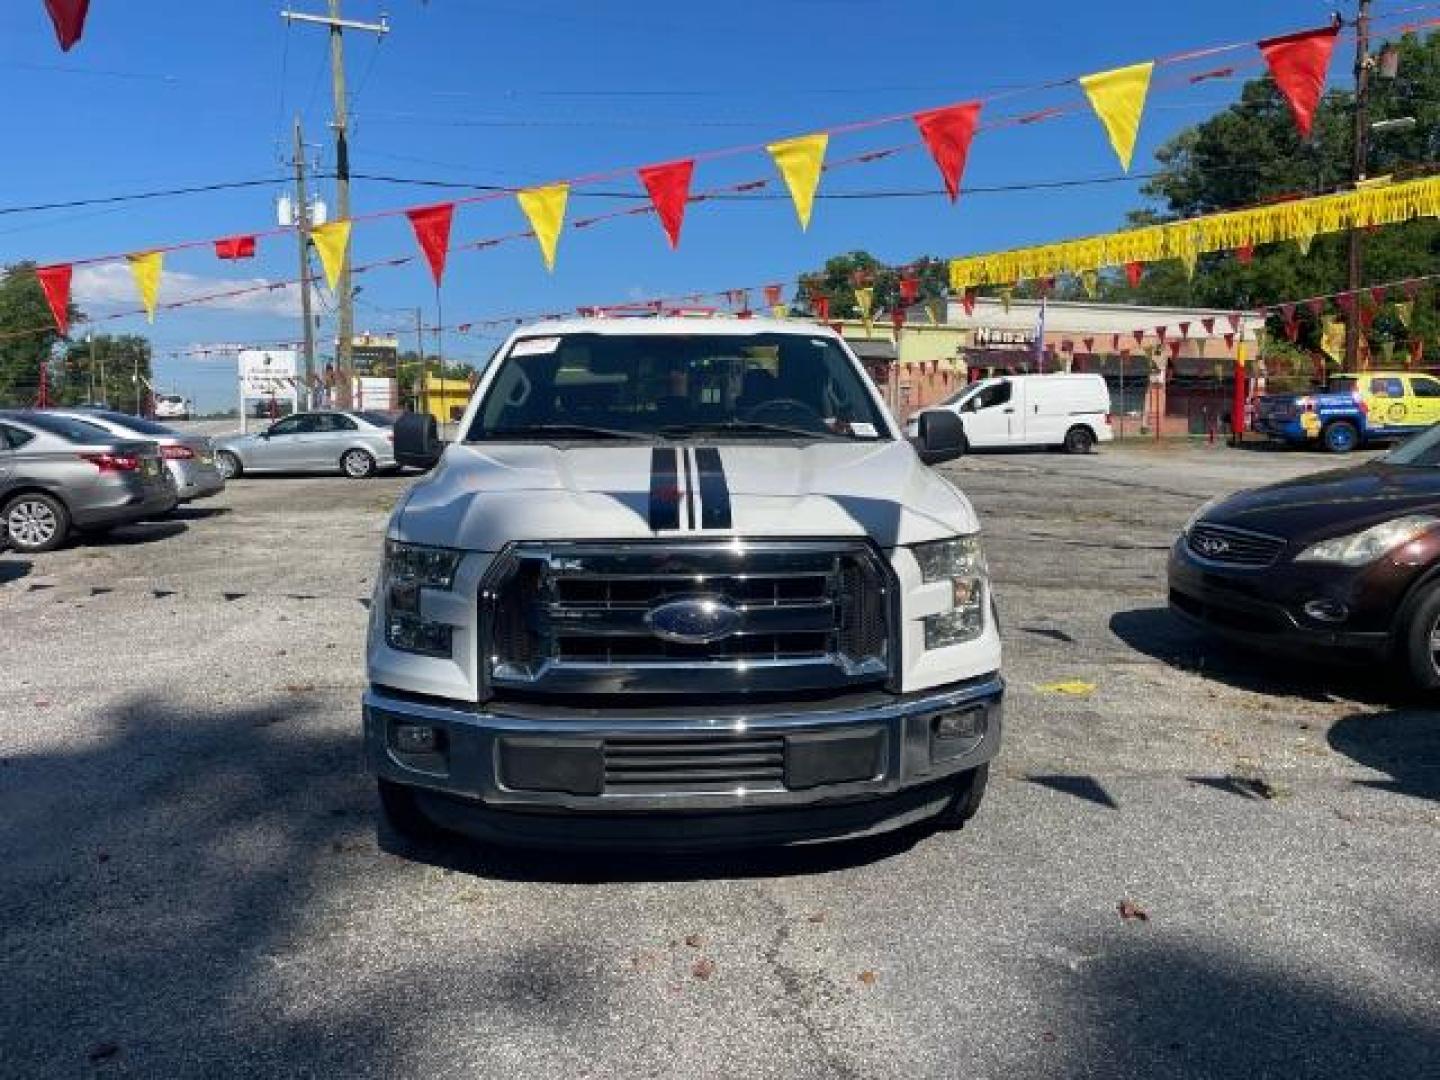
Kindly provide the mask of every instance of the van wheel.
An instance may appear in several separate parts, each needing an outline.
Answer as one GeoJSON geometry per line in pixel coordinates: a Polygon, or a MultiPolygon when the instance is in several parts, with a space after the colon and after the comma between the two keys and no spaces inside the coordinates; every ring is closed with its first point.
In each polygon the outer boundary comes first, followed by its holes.
{"type": "Polygon", "coordinates": [[[1322,434],[1322,442],[1326,449],[1332,453],[1343,454],[1353,451],[1359,446],[1360,440],[1358,430],[1355,425],[1348,421],[1334,421],[1327,426],[1322,434]]]}
{"type": "Polygon", "coordinates": [[[1423,690],[1434,690],[1440,687],[1440,584],[1432,584],[1421,591],[1410,606],[1409,621],[1402,630],[1400,640],[1400,654],[1406,663],[1413,684],[1423,690]]]}
{"type": "Polygon", "coordinates": [[[377,786],[382,818],[391,832],[404,841],[416,844],[433,844],[445,836],[444,831],[425,815],[418,805],[414,788],[377,778],[377,786]]]}
{"type": "Polygon", "coordinates": [[[989,762],[961,775],[956,782],[954,794],[951,801],[935,820],[940,829],[955,830],[962,828],[978,811],[988,784],[989,762]]]}
{"type": "Polygon", "coordinates": [[[1070,454],[1087,454],[1091,452],[1096,441],[1093,432],[1087,427],[1077,425],[1069,430],[1065,436],[1064,447],[1065,451],[1070,454]]]}
{"type": "Polygon", "coordinates": [[[65,541],[70,530],[70,518],[65,505],[53,496],[37,492],[21,494],[7,504],[0,519],[8,536],[10,545],[16,553],[29,554],[47,552],[60,547],[65,541]]]}

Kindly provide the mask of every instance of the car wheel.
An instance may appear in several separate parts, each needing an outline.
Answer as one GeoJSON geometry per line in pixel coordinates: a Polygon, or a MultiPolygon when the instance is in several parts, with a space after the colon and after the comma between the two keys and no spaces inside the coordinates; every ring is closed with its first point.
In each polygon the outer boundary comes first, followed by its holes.
{"type": "Polygon", "coordinates": [[[1410,613],[1408,622],[1402,631],[1402,653],[1414,685],[1425,690],[1440,689],[1440,584],[1433,584],[1424,588],[1409,606],[1410,613]]]}
{"type": "Polygon", "coordinates": [[[978,811],[984,796],[988,782],[989,762],[963,774],[957,779],[954,794],[950,802],[937,818],[936,823],[941,829],[961,829],[978,811]]]}
{"type": "Polygon", "coordinates": [[[343,454],[339,464],[345,476],[354,479],[365,479],[375,474],[377,466],[374,457],[366,451],[359,449],[352,449],[343,454]]]}
{"type": "Polygon", "coordinates": [[[1335,421],[1326,427],[1322,435],[1322,440],[1325,447],[1330,452],[1340,454],[1351,452],[1357,448],[1360,442],[1358,430],[1355,425],[1347,421],[1335,421]]]}
{"type": "Polygon", "coordinates": [[[229,451],[221,450],[216,455],[216,467],[223,480],[229,481],[239,477],[243,471],[243,466],[237,455],[229,451]]]}
{"type": "Polygon", "coordinates": [[[1065,437],[1064,448],[1067,453],[1074,454],[1087,454],[1091,452],[1095,443],[1095,436],[1089,428],[1077,425],[1069,430],[1065,437]]]}
{"type": "Polygon", "coordinates": [[[70,527],[69,514],[64,504],[54,497],[41,493],[28,493],[11,500],[5,507],[3,519],[11,548],[20,553],[39,553],[54,550],[63,544],[68,535],[70,527]]]}
{"type": "Polygon", "coordinates": [[[420,808],[413,788],[383,779],[377,779],[377,787],[382,818],[391,832],[403,840],[417,844],[432,844],[444,837],[446,832],[428,818],[420,808]]]}

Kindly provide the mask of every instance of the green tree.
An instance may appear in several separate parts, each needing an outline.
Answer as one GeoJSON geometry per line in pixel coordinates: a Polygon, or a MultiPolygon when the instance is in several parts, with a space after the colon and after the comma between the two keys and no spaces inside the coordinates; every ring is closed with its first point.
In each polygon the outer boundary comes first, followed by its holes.
{"type": "MultiPolygon", "coordinates": [[[[43,292],[35,275],[35,262],[25,261],[5,267],[0,276],[0,404],[17,406],[33,404],[38,396],[41,366],[45,365],[49,375],[55,346],[62,340],[43,292]]],[[[72,303],[69,314],[72,324],[84,316],[72,303]]]]}
{"type": "MultiPolygon", "coordinates": [[[[1332,90],[1318,108],[1312,138],[1302,141],[1282,96],[1269,78],[1247,82],[1237,103],[1175,137],[1158,150],[1159,173],[1141,191],[1157,205],[1130,214],[1131,224],[1178,219],[1334,190],[1348,181],[1352,171],[1353,94],[1332,90]]],[[[1347,288],[1347,234],[1316,237],[1307,254],[1292,242],[1260,247],[1248,266],[1228,253],[1203,256],[1192,280],[1176,262],[1149,267],[1137,291],[1107,279],[1108,294],[1156,303],[1235,307],[1275,303],[1338,292],[1347,288]]],[[[1372,78],[1371,121],[1414,117],[1412,128],[1371,133],[1368,175],[1409,175],[1440,157],[1440,35],[1406,36],[1397,44],[1400,54],[1397,79],[1372,78]]],[[[1440,253],[1440,222],[1427,219],[1379,229],[1365,237],[1365,281],[1382,282],[1433,273],[1440,253]]],[[[1439,329],[1434,308],[1435,289],[1424,289],[1411,328],[1404,327],[1392,308],[1378,315],[1370,331],[1371,345],[1378,357],[1389,346],[1403,346],[1413,332],[1422,336],[1433,358],[1439,329]]],[[[1320,329],[1310,311],[1297,311],[1303,345],[1318,346],[1320,329]]],[[[1283,334],[1282,319],[1271,318],[1271,334],[1283,334]]]]}
{"type": "Polygon", "coordinates": [[[152,352],[149,340],[137,335],[116,335],[97,334],[72,341],[65,347],[51,400],[67,405],[103,402],[117,409],[134,413],[143,402],[147,391],[146,383],[152,381],[152,352]]]}
{"type": "MultiPolygon", "coordinates": [[[[798,282],[796,307],[810,311],[811,298],[816,295],[829,297],[831,316],[835,318],[860,318],[854,291],[857,285],[874,287],[873,312],[878,313],[893,310],[900,302],[900,270],[882,263],[867,251],[856,251],[830,258],[821,271],[801,275],[798,282]]],[[[918,301],[944,297],[947,293],[948,265],[944,259],[924,255],[904,269],[919,277],[918,301]]]]}

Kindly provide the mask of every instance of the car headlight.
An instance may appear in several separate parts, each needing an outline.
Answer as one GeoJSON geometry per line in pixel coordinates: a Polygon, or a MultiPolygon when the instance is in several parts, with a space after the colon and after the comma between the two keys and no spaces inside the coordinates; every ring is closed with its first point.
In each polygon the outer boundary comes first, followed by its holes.
{"type": "Polygon", "coordinates": [[[926,651],[975,640],[983,633],[988,577],[988,570],[978,534],[916,545],[911,550],[920,567],[923,580],[928,583],[946,581],[950,583],[953,608],[949,611],[929,616],[923,620],[926,651]]]}
{"type": "Polygon", "coordinates": [[[422,589],[450,590],[463,555],[460,551],[386,541],[382,593],[385,604],[385,634],[387,645],[396,650],[430,656],[449,657],[452,652],[452,626],[423,618],[420,601],[422,589]]]}
{"type": "Polygon", "coordinates": [[[1389,552],[1412,541],[1428,530],[1440,524],[1440,518],[1428,515],[1410,515],[1380,524],[1360,532],[1315,543],[1296,556],[1295,562],[1331,564],[1358,567],[1374,562],[1389,552]]]}
{"type": "Polygon", "coordinates": [[[1201,521],[1207,513],[1223,500],[1223,496],[1217,496],[1209,500],[1196,509],[1187,520],[1181,530],[1181,536],[1187,536],[1193,527],[1201,521]]]}

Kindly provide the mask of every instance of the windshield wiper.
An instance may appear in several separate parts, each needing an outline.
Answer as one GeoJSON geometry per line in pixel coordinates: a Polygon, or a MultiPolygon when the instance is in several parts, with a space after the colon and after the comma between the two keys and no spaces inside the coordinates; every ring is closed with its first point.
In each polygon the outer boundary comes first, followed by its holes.
{"type": "Polygon", "coordinates": [[[836,434],[761,422],[733,420],[666,425],[658,428],[658,434],[665,437],[681,437],[686,435],[710,433],[766,434],[813,439],[833,438],[836,434]]]}
{"type": "Polygon", "coordinates": [[[483,436],[485,440],[509,438],[553,437],[621,439],[628,440],[643,440],[650,437],[646,433],[626,430],[579,424],[538,424],[519,427],[494,429],[485,431],[483,436]]]}

